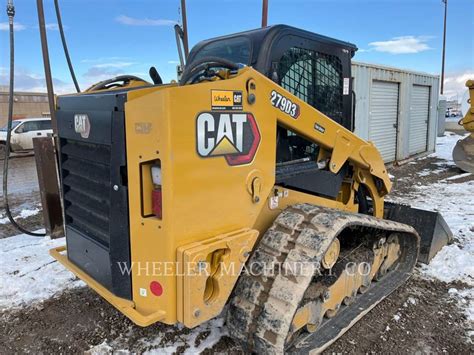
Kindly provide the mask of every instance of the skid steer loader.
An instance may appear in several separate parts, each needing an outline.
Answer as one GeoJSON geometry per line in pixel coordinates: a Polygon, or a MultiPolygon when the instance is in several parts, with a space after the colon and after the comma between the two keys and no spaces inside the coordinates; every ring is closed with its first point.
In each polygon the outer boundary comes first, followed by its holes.
{"type": "Polygon", "coordinates": [[[163,85],[155,69],[151,70],[154,85],[134,76],[123,76],[104,81],[79,94],[60,96],[57,101],[57,118],[67,246],[51,250],[52,255],[140,327],[159,322],[195,327],[227,310],[226,320],[230,335],[250,351],[270,353],[321,351],[409,277],[419,255],[428,261],[450,236],[449,229],[439,214],[383,202],[392,185],[377,147],[353,134],[353,105],[350,61],[356,50],[355,45],[287,26],[279,25],[203,41],[193,48],[179,83],[163,85]]]}
{"type": "Polygon", "coordinates": [[[456,165],[462,170],[467,172],[474,173],[474,80],[469,80],[465,83],[468,90],[468,97],[465,104],[466,107],[464,117],[457,123],[461,126],[470,134],[466,137],[458,141],[453,150],[453,159],[456,165]]]}

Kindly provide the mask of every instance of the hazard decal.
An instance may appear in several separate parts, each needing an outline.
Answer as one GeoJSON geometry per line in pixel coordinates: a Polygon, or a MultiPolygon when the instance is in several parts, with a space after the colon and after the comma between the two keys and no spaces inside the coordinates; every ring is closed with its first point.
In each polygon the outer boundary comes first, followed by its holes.
{"type": "Polygon", "coordinates": [[[196,123],[197,149],[198,155],[204,158],[217,157],[224,157],[229,165],[233,166],[247,164],[252,161],[257,151],[261,138],[257,123],[254,117],[251,113],[230,113],[208,112],[202,112],[197,116],[196,123]]]}

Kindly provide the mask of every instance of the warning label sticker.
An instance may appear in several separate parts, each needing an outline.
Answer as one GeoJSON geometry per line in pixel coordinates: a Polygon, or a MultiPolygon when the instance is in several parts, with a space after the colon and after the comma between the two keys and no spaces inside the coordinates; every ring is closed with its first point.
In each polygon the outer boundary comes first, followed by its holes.
{"type": "Polygon", "coordinates": [[[343,81],[343,95],[349,95],[349,91],[350,83],[349,78],[344,78],[343,81]]]}

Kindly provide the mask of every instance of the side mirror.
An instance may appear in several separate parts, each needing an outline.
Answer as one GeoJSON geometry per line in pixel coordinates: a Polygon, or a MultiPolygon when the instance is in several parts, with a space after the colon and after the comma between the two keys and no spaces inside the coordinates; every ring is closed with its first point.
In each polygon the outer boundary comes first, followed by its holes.
{"type": "Polygon", "coordinates": [[[21,133],[19,134],[26,132],[24,131],[24,127],[25,126],[21,125],[15,130],[15,133],[21,133]]]}

